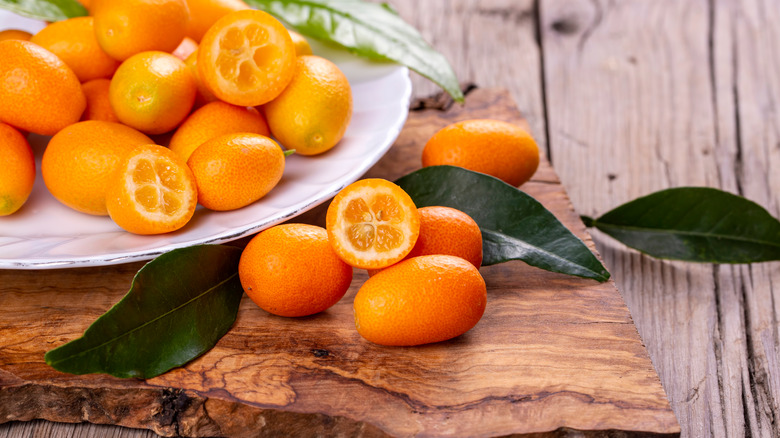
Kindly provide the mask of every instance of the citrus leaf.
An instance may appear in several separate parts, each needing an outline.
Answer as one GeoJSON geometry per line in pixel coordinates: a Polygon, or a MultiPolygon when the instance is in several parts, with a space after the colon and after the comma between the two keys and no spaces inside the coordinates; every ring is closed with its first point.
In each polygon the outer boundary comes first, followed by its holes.
{"type": "Polygon", "coordinates": [[[407,23],[388,4],[372,3],[359,0],[246,0],[247,4],[258,9],[268,12],[291,26],[304,35],[336,44],[345,48],[354,54],[373,60],[394,61],[404,65],[439,85],[458,102],[463,102],[464,98],[454,71],[444,56],[429,45],[415,28],[407,23]]]}
{"type": "Polygon", "coordinates": [[[92,323],[82,337],[50,351],[45,354],[45,362],[57,370],[73,374],[104,373],[123,378],[151,378],[190,361],[211,349],[233,324],[243,292],[237,273],[241,248],[216,245],[197,245],[168,252],[147,263],[134,277],[129,291],[121,301],[92,323]]]}
{"type": "Polygon", "coordinates": [[[481,228],[483,239],[483,265],[490,265],[512,260],[521,260],[530,265],[550,271],[594,279],[602,282],[609,279],[610,274],[582,241],[573,234],[562,224],[540,203],[526,193],[491,176],[452,166],[430,166],[407,175],[396,181],[413,199],[417,207],[432,206],[447,206],[463,211],[472,217],[481,228]]]}
{"type": "Polygon", "coordinates": [[[701,187],[684,187],[663,190],[621,205],[596,219],[586,218],[586,222],[630,247],[656,258],[715,263],[749,263],[776,260],[780,260],[780,222],[759,205],[745,198],[716,189],[701,187]]]}
{"type": "Polygon", "coordinates": [[[75,0],[0,0],[0,8],[6,9],[18,14],[32,18],[52,22],[80,16],[85,16],[89,13],[80,3],[75,0]]]}

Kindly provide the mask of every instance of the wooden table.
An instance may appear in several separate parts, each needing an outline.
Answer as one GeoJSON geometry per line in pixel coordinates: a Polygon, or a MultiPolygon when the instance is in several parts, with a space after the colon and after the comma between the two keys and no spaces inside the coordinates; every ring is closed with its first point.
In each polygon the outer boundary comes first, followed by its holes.
{"type": "MultiPolygon", "coordinates": [[[[710,1],[645,0],[610,2],[595,0],[394,0],[390,3],[451,60],[460,79],[485,87],[507,87],[554,166],[579,213],[594,217],[624,202],[660,189],[683,186],[710,186],[740,194],[764,206],[776,217],[780,216],[780,60],[780,9],[774,0],[710,1]]],[[[780,432],[780,263],[728,266],[658,261],[639,254],[594,231],[596,245],[624,298],[659,375],[684,436],[778,436],[780,432]]],[[[37,421],[0,425],[0,438],[21,436],[90,437],[131,437],[156,436],[153,432],[89,424],[61,424],[37,421]]],[[[415,75],[415,97],[424,97],[437,91],[433,85],[415,75]]]]}

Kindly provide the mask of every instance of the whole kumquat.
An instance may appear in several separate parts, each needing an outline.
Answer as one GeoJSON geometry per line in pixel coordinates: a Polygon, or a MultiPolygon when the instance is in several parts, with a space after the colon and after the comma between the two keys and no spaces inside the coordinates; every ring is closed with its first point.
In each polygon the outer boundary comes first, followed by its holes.
{"type": "Polygon", "coordinates": [[[190,13],[184,0],[100,0],[91,5],[91,13],[94,18],[95,32],[98,43],[104,51],[116,60],[123,61],[136,54],[146,51],[160,51],[169,53],[177,48],[185,36],[190,13]]]}
{"type": "Polygon", "coordinates": [[[348,289],[352,279],[352,268],[341,260],[334,252],[328,241],[327,230],[317,226],[302,224],[284,224],[267,229],[258,234],[248,244],[242,254],[239,265],[239,277],[245,292],[258,306],[272,314],[289,317],[297,317],[310,315],[324,311],[340,300],[348,289]]]}
{"type": "Polygon", "coordinates": [[[148,134],[160,134],[173,130],[188,116],[195,100],[196,84],[183,61],[170,54],[156,51],[138,53],[122,63],[111,80],[109,91],[109,100],[117,116],[122,123],[148,134]]]}
{"type": "Polygon", "coordinates": [[[328,151],[336,145],[344,135],[351,119],[353,102],[350,85],[346,77],[336,65],[327,59],[315,56],[298,56],[295,73],[291,81],[281,94],[263,107],[272,133],[287,149],[295,149],[299,155],[315,155],[328,151]]]}
{"type": "Polygon", "coordinates": [[[281,179],[285,165],[285,156],[278,144],[269,138],[258,134],[239,133],[218,136],[200,145],[190,156],[187,163],[192,170],[198,187],[198,202],[208,209],[222,211],[242,208],[260,199],[273,189],[281,179]]]}
{"type": "Polygon", "coordinates": [[[152,143],[150,138],[134,129],[118,123],[99,121],[84,121],[69,126],[52,137],[44,152],[41,168],[44,181],[51,194],[62,203],[78,211],[94,215],[107,215],[106,202],[106,188],[109,177],[123,156],[138,145],[152,143]]]}
{"type": "Polygon", "coordinates": [[[103,51],[99,44],[95,35],[93,17],[78,17],[52,23],[31,37],[30,41],[43,47],[55,54],[71,68],[81,82],[99,78],[110,78],[119,66],[119,62],[103,51]]]}
{"type": "Polygon", "coordinates": [[[17,128],[44,135],[53,135],[65,127],[78,121],[87,104],[79,80],[73,71],[53,53],[31,42],[11,39],[0,42],[0,103],[0,120],[17,128]]]}
{"type": "Polygon", "coordinates": [[[307,39],[303,36],[295,31],[289,30],[290,35],[294,44],[295,50],[297,56],[312,55],[313,53],[310,45],[307,39]]]}
{"type": "Polygon", "coordinates": [[[190,19],[188,23],[186,32],[187,36],[197,42],[201,41],[203,36],[216,21],[229,13],[250,8],[247,4],[240,0],[186,0],[190,14],[190,19]]]}
{"type": "Polygon", "coordinates": [[[35,163],[32,149],[24,136],[8,124],[0,122],[0,162],[3,170],[0,174],[0,216],[10,215],[20,209],[27,200],[33,188],[35,177],[35,163]]]}
{"type": "Polygon", "coordinates": [[[444,341],[460,335],[474,327],[483,315],[486,305],[486,283],[474,265],[458,257],[446,255],[426,255],[405,260],[372,276],[363,284],[355,297],[353,305],[356,327],[361,336],[374,343],[392,346],[409,346],[444,341]]]}
{"type": "Polygon", "coordinates": [[[15,29],[8,29],[0,31],[0,41],[11,39],[18,40],[29,41],[32,36],[32,34],[26,31],[15,29]]]}
{"type": "Polygon", "coordinates": [[[186,118],[177,129],[170,141],[169,148],[187,160],[195,149],[205,142],[220,135],[238,133],[253,133],[269,137],[270,133],[267,124],[263,116],[254,107],[240,107],[219,101],[207,104],[196,110],[186,118]]]}
{"type": "Polygon", "coordinates": [[[515,125],[497,120],[478,119],[457,122],[442,129],[429,139],[424,148],[422,156],[422,163],[424,167],[436,165],[453,165],[494,176],[513,186],[518,186],[529,180],[537,170],[540,158],[538,146],[532,136],[525,130],[515,125]]]}

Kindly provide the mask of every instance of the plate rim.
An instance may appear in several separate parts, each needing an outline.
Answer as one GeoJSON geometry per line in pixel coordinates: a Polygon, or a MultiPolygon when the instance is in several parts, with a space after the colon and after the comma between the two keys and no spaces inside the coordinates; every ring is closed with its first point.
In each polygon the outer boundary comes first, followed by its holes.
{"type": "Polygon", "coordinates": [[[312,209],[330,199],[346,186],[356,181],[383,157],[396,141],[408,118],[412,92],[412,85],[408,67],[396,64],[390,72],[381,78],[400,74],[404,89],[399,90],[400,98],[396,101],[400,105],[405,105],[405,110],[399,112],[390,128],[385,133],[383,140],[377,144],[377,152],[359,166],[351,170],[335,182],[325,185],[316,197],[301,200],[306,204],[295,208],[282,210],[245,226],[231,228],[206,237],[182,242],[164,244],[153,249],[119,252],[108,255],[93,255],[66,257],[58,260],[54,257],[40,258],[30,258],[0,259],[0,269],[17,270],[37,270],[108,266],[150,260],[164,253],[180,248],[198,245],[227,243],[257,232],[298,216],[312,209]]]}

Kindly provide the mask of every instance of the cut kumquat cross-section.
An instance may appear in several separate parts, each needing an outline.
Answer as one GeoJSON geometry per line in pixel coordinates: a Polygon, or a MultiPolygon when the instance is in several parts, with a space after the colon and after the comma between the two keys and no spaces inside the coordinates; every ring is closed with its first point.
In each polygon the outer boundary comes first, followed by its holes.
{"type": "Polygon", "coordinates": [[[121,228],[136,234],[158,234],[174,231],[184,226],[193,216],[197,203],[197,189],[194,176],[184,161],[177,154],[162,146],[154,145],[142,145],[132,150],[117,167],[109,181],[106,202],[109,215],[121,228]]]}
{"type": "Polygon", "coordinates": [[[355,182],[339,192],[328,208],[326,220],[329,239],[336,252],[344,261],[352,266],[365,269],[377,269],[388,266],[404,258],[413,248],[419,234],[420,226],[420,217],[416,207],[409,195],[394,183],[381,179],[366,179],[355,182]]]}
{"type": "Polygon", "coordinates": [[[294,73],[296,56],[295,47],[288,31],[280,22],[267,13],[256,10],[241,10],[226,15],[217,21],[205,34],[199,47],[197,63],[200,75],[205,84],[217,97],[226,102],[242,106],[257,106],[270,101],[280,94],[290,81],[294,73]]]}

